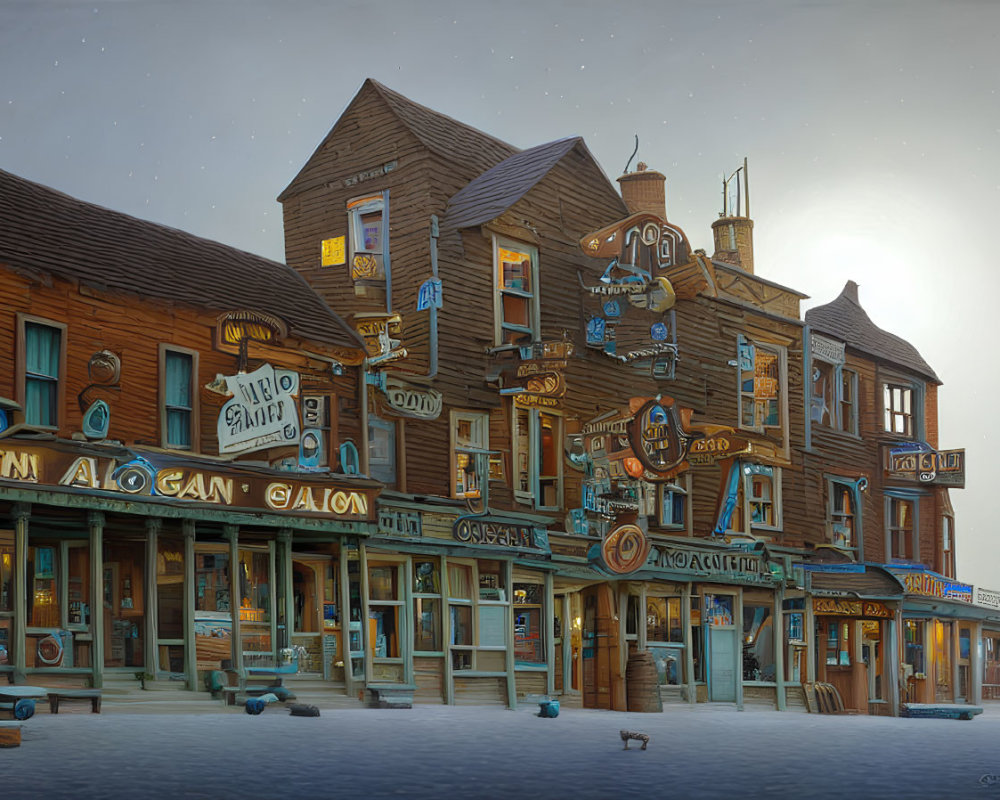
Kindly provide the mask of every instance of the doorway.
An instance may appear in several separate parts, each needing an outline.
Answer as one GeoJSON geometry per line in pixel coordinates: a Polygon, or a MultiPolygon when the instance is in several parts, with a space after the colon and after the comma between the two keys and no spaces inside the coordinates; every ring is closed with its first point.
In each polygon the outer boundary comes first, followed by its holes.
{"type": "Polygon", "coordinates": [[[734,615],[734,595],[710,595],[706,596],[706,618],[708,626],[709,698],[711,702],[737,702],[737,681],[740,675],[737,670],[738,655],[737,651],[738,641],[734,615]]]}
{"type": "Polygon", "coordinates": [[[608,710],[625,710],[624,679],[620,665],[619,622],[615,613],[614,592],[609,584],[602,584],[585,588],[582,593],[583,610],[581,636],[581,647],[583,702],[584,708],[598,708],[608,710]]]}

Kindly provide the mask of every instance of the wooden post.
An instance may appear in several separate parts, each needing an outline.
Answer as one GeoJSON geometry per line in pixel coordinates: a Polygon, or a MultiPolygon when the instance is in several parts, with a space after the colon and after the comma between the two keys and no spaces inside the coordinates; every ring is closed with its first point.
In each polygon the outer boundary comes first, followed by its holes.
{"type": "Polygon", "coordinates": [[[743,665],[742,660],[743,650],[742,646],[743,642],[742,622],[743,618],[743,588],[739,587],[735,596],[734,625],[735,639],[736,679],[736,700],[737,710],[744,711],[743,665]]]}
{"type": "Polygon", "coordinates": [[[13,664],[16,677],[24,674],[26,667],[25,653],[27,620],[27,593],[28,589],[27,562],[28,532],[31,504],[16,503],[11,511],[15,526],[15,560],[13,580],[14,592],[14,625],[10,645],[13,651],[14,659],[13,664]]]}
{"type": "Polygon", "coordinates": [[[340,606],[341,634],[342,638],[341,645],[342,658],[344,665],[345,694],[350,697],[354,694],[354,683],[350,647],[350,627],[351,623],[349,575],[346,543],[342,538],[339,549],[340,555],[338,562],[339,582],[340,595],[338,599],[340,606]]]}
{"type": "Polygon", "coordinates": [[[786,694],[784,656],[784,625],[783,610],[784,588],[780,585],[774,594],[774,601],[772,613],[772,642],[774,653],[777,711],[786,711],[786,694]]]}
{"type": "Polygon", "coordinates": [[[977,621],[970,623],[969,666],[969,690],[966,702],[977,705],[982,702],[982,639],[983,631],[981,622],[977,621]]]}
{"type": "Polygon", "coordinates": [[[197,658],[194,621],[196,604],[195,593],[196,556],[195,551],[196,527],[195,521],[186,519],[182,523],[182,529],[184,540],[184,631],[184,659],[187,688],[192,691],[198,691],[197,666],[197,658]]]}
{"type": "Polygon", "coordinates": [[[563,695],[571,694],[573,690],[573,678],[575,667],[572,656],[572,646],[573,626],[571,596],[568,592],[562,595],[562,618],[563,622],[562,641],[563,695]]]}
{"type": "Polygon", "coordinates": [[[697,700],[697,693],[694,670],[694,658],[693,654],[694,644],[692,637],[691,614],[691,598],[692,586],[691,582],[687,582],[684,586],[682,597],[682,628],[684,632],[685,650],[684,654],[687,698],[689,705],[694,705],[697,700]]]}
{"type": "Polygon", "coordinates": [[[103,684],[104,652],[104,591],[103,556],[103,533],[105,518],[103,512],[90,511],[87,518],[89,527],[91,580],[91,610],[92,656],[92,682],[94,688],[101,688],[103,684]]]}
{"type": "Polygon", "coordinates": [[[146,561],[144,598],[146,630],[144,652],[144,671],[155,677],[159,671],[158,644],[157,560],[158,554],[158,539],[162,526],[162,519],[151,517],[146,519],[146,561]]]}
{"type": "Polygon", "coordinates": [[[512,560],[503,561],[505,574],[505,584],[507,588],[507,596],[511,605],[508,610],[505,628],[505,635],[506,651],[505,655],[507,678],[507,691],[508,707],[512,710],[517,708],[516,676],[514,652],[514,642],[512,612],[513,596],[513,577],[512,560]]]}
{"type": "Polygon", "coordinates": [[[227,524],[223,526],[223,537],[229,542],[230,604],[232,623],[232,652],[234,668],[242,679],[244,676],[242,646],[240,624],[240,611],[242,600],[240,592],[239,570],[238,535],[238,525],[227,524]]]}
{"type": "Polygon", "coordinates": [[[454,705],[455,701],[453,680],[452,657],[450,645],[451,640],[450,589],[450,582],[448,576],[448,563],[447,556],[441,556],[442,616],[442,626],[443,648],[445,653],[443,675],[445,690],[445,704],[454,705]]]}
{"type": "MultiPolygon", "coordinates": [[[[278,531],[278,542],[282,545],[278,551],[276,569],[282,573],[283,593],[283,615],[285,623],[285,646],[293,647],[294,618],[293,568],[292,561],[292,529],[283,528],[278,531]]],[[[322,604],[322,596],[320,595],[320,604],[322,604]]]]}
{"type": "Polygon", "coordinates": [[[816,641],[815,620],[813,610],[813,601],[812,597],[807,595],[804,599],[804,634],[806,638],[806,676],[799,675],[801,680],[804,676],[805,682],[811,683],[817,681],[816,670],[816,641]]]}
{"type": "Polygon", "coordinates": [[[888,690],[889,712],[891,716],[898,717],[900,713],[900,679],[902,663],[901,658],[900,638],[904,629],[901,624],[901,612],[896,610],[894,617],[887,621],[887,635],[888,643],[886,658],[891,666],[893,678],[887,682],[888,690]]]}
{"type": "Polygon", "coordinates": [[[546,695],[552,697],[555,692],[555,677],[554,673],[555,657],[555,649],[553,623],[554,615],[554,580],[551,572],[546,572],[544,576],[544,586],[545,598],[543,607],[545,611],[545,617],[540,621],[545,641],[547,670],[546,681],[546,695]]]}

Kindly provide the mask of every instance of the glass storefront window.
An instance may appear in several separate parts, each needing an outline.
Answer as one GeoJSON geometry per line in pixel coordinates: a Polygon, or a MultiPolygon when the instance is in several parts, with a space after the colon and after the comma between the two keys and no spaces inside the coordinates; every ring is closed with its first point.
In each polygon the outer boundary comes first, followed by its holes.
{"type": "Polygon", "coordinates": [[[742,660],[743,666],[743,680],[758,681],[773,681],[777,678],[774,654],[774,638],[771,611],[770,606],[747,604],[743,608],[743,623],[742,630],[743,652],[742,660]]]}
{"type": "Polygon", "coordinates": [[[648,597],[647,601],[646,624],[646,638],[648,642],[683,642],[683,633],[681,625],[680,597],[648,597]]]}
{"type": "MultiPolygon", "coordinates": [[[[162,537],[158,540],[157,573],[158,637],[162,639],[183,639],[184,577],[183,541],[162,537]]],[[[170,671],[183,671],[183,667],[175,670],[171,666],[170,671]]]]}
{"type": "Polygon", "coordinates": [[[441,631],[441,598],[416,597],[414,601],[415,626],[414,649],[421,652],[437,652],[442,650],[441,631]]]}
{"type": "Polygon", "coordinates": [[[12,612],[14,598],[13,581],[14,559],[14,531],[2,530],[0,534],[0,612],[12,612]]]}
{"type": "Polygon", "coordinates": [[[513,583],[514,656],[517,663],[542,664],[546,663],[542,620],[544,616],[544,585],[532,583],[513,583]]]}
{"type": "Polygon", "coordinates": [[[924,646],[924,622],[910,619],[904,621],[904,634],[905,642],[904,663],[910,665],[913,675],[925,673],[924,646]]]}
{"type": "Polygon", "coordinates": [[[58,555],[57,547],[49,545],[28,546],[28,577],[30,584],[27,614],[29,627],[59,628],[60,622],[58,588],[59,584],[58,555]]]}

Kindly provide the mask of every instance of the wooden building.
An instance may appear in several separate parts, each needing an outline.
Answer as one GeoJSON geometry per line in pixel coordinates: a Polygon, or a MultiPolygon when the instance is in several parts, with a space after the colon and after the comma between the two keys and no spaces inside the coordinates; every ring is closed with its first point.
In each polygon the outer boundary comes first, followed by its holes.
{"type": "Polygon", "coordinates": [[[6,353],[0,382],[0,671],[18,680],[103,685],[109,680],[184,681],[192,690],[203,686],[204,673],[226,666],[274,665],[292,647],[302,671],[344,683],[348,622],[361,623],[356,575],[361,541],[375,526],[377,483],[360,475],[366,443],[358,421],[367,388],[359,378],[364,342],[286,265],[83,202],[0,171],[0,281],[5,302],[0,310],[0,348],[6,353]]]}
{"type": "Polygon", "coordinates": [[[515,702],[531,695],[555,695],[590,708],[623,709],[639,703],[649,679],[635,678],[640,653],[651,653],[661,699],[768,703],[780,708],[805,707],[803,685],[818,680],[836,684],[849,706],[898,713],[899,673],[916,606],[906,573],[930,570],[952,576],[954,545],[946,478],[928,479],[908,468],[910,456],[960,463],[936,450],[936,377],[911,346],[863,322],[851,293],[801,318],[801,293],[756,275],[745,163],[728,182],[723,212],[713,224],[711,257],[667,219],[665,176],[642,165],[611,183],[578,137],[520,150],[367,80],[282,195],[287,261],[365,338],[367,401],[360,410],[369,441],[367,473],[383,482],[377,530],[361,547],[362,616],[366,623],[356,677],[372,687],[430,702],[515,702]]]}

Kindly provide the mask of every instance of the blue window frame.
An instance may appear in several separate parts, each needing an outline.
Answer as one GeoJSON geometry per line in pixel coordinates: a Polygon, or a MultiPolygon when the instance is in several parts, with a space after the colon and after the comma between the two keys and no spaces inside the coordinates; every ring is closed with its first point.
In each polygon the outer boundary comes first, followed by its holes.
{"type": "Polygon", "coordinates": [[[164,374],[165,378],[164,393],[165,443],[166,448],[187,449],[192,448],[193,386],[193,356],[187,353],[166,350],[164,360],[164,374]]]}

